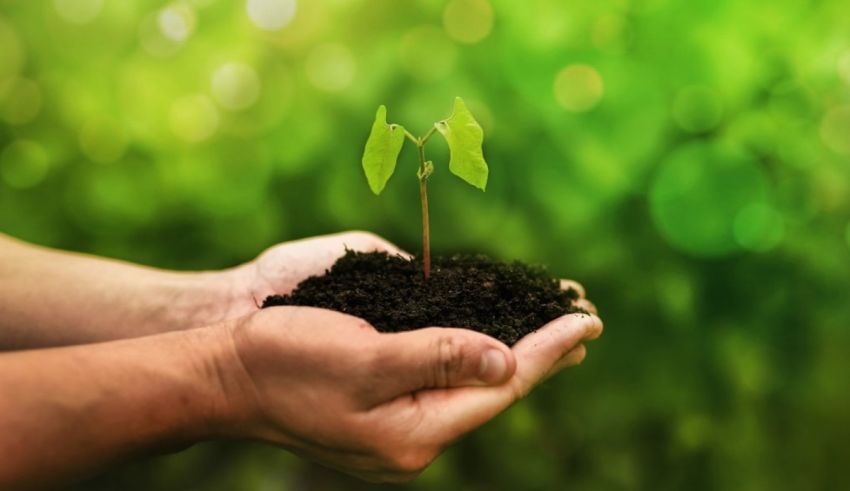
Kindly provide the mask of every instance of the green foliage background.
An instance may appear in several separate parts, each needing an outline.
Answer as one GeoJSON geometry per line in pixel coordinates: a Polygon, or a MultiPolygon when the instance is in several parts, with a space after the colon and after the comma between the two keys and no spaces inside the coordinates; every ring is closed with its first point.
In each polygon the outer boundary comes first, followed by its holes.
{"type": "MultiPolygon", "coordinates": [[[[485,150],[491,169],[488,191],[481,194],[448,174],[445,144],[429,145],[436,169],[431,188],[433,245],[436,252],[473,251],[549,265],[553,273],[583,281],[606,322],[606,335],[591,346],[587,362],[537,389],[530,397],[447,451],[410,489],[519,490],[588,489],[847,489],[850,433],[850,358],[850,224],[850,18],[845,0],[749,2],[725,0],[566,1],[558,0],[252,0],[249,4],[269,8],[252,19],[244,1],[195,0],[174,3],[89,0],[0,0],[0,231],[31,241],[178,269],[218,268],[243,262],[275,242],[347,229],[368,229],[418,251],[419,232],[415,153],[403,152],[397,173],[381,197],[372,196],[361,173],[359,157],[377,105],[388,104],[390,118],[418,133],[449,114],[454,96],[462,95],[485,129],[485,150]]],[[[78,489],[170,490],[373,489],[273,449],[252,444],[202,444],[182,453],[117,468],[78,489]]]]}

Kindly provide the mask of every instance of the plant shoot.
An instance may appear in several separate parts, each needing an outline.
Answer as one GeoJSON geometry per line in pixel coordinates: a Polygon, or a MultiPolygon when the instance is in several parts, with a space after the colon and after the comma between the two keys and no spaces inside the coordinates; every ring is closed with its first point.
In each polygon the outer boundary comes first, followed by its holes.
{"type": "Polygon", "coordinates": [[[377,195],[381,193],[395,169],[405,138],[409,139],[417,148],[419,161],[418,176],[422,211],[422,251],[423,271],[426,281],[430,276],[430,238],[427,190],[427,180],[434,170],[433,163],[425,158],[425,145],[435,132],[439,132],[447,141],[450,153],[449,170],[468,183],[484,191],[488,177],[488,167],[483,155],[483,130],[470,112],[461,98],[456,97],[453,112],[449,118],[436,122],[424,136],[416,137],[399,124],[387,124],[387,108],[382,105],[378,108],[371,132],[366,143],[362,160],[362,164],[370,189],[377,195]]]}

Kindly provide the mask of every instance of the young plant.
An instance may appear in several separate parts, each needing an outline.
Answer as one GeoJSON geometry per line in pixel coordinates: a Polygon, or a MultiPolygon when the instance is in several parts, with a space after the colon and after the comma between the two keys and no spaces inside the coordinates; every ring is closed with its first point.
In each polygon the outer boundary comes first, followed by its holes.
{"type": "Polygon", "coordinates": [[[382,105],[378,108],[371,132],[365,146],[362,163],[371,190],[377,195],[381,193],[395,169],[399,154],[406,138],[413,142],[417,147],[419,159],[418,177],[422,209],[423,247],[422,256],[424,276],[426,280],[430,277],[430,238],[427,190],[427,180],[434,170],[433,162],[425,159],[424,147],[434,133],[439,132],[447,141],[450,153],[449,170],[468,183],[485,191],[488,175],[488,167],[482,154],[483,130],[470,112],[461,98],[456,97],[453,112],[449,118],[436,122],[423,137],[416,137],[399,124],[388,124],[386,120],[386,107],[382,105]]]}

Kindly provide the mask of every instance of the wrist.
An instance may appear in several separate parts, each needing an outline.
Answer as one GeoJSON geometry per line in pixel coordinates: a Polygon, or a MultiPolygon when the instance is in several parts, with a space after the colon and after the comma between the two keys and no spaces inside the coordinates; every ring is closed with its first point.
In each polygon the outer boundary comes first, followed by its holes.
{"type": "Polygon", "coordinates": [[[196,348],[192,351],[196,354],[193,364],[197,386],[208,388],[195,395],[202,402],[200,406],[194,431],[201,439],[218,438],[239,438],[252,435],[250,429],[256,418],[257,399],[255,386],[243,363],[235,342],[234,333],[239,321],[230,320],[215,325],[197,329],[192,329],[181,333],[186,344],[196,348]]]}
{"type": "Polygon", "coordinates": [[[171,330],[184,330],[217,324],[249,314],[257,308],[248,286],[247,273],[247,265],[219,271],[167,273],[168,278],[164,280],[166,296],[170,297],[167,324],[171,330]]]}

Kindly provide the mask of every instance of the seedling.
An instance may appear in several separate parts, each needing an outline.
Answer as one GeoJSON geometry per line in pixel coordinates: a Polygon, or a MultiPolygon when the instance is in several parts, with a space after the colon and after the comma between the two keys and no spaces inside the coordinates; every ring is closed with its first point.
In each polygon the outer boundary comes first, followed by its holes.
{"type": "Polygon", "coordinates": [[[424,147],[434,133],[439,132],[447,141],[450,153],[449,170],[468,183],[485,191],[488,175],[488,168],[482,152],[483,130],[470,112],[461,98],[456,97],[453,112],[449,118],[436,122],[423,137],[416,137],[399,124],[388,124],[386,120],[387,109],[384,105],[379,106],[372,129],[365,146],[362,163],[371,190],[377,195],[381,193],[395,169],[400,152],[406,137],[417,146],[419,161],[418,176],[422,211],[423,245],[422,250],[423,271],[426,281],[430,276],[430,238],[427,190],[427,180],[434,170],[433,162],[425,159],[424,147]]]}

